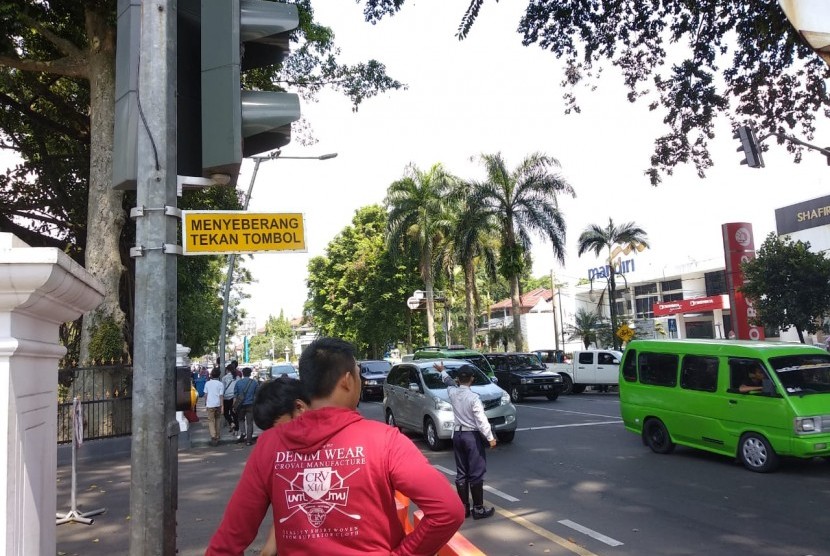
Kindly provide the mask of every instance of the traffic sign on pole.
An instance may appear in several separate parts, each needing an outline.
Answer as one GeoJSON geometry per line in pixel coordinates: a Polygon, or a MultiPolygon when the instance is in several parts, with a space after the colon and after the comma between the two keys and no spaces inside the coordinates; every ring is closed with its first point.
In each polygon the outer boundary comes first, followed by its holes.
{"type": "Polygon", "coordinates": [[[407,298],[407,306],[412,310],[417,310],[420,305],[420,299],[414,296],[407,298]]]}
{"type": "Polygon", "coordinates": [[[304,235],[304,219],[302,213],[257,213],[242,211],[182,211],[182,243],[184,255],[197,255],[272,252],[307,252],[304,235]]]}

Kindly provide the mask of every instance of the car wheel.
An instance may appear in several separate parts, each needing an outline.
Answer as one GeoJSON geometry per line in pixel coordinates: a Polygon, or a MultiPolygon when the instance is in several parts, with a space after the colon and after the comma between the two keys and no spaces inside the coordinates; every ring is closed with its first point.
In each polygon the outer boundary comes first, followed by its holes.
{"type": "Polygon", "coordinates": [[[665,425],[659,419],[653,418],[646,421],[643,428],[643,434],[645,442],[653,452],[661,454],[666,454],[670,453],[674,450],[675,446],[665,425]]]}
{"type": "Polygon", "coordinates": [[[580,394],[584,392],[586,388],[586,385],[580,384],[573,384],[572,389],[572,393],[575,394],[580,394]]]}
{"type": "Polygon", "coordinates": [[[517,403],[521,402],[523,399],[523,397],[518,386],[517,385],[513,385],[510,390],[510,397],[512,402],[517,403]]]}
{"type": "Polygon", "coordinates": [[[744,466],[751,471],[762,473],[773,471],[779,465],[779,457],[766,439],[759,434],[750,432],[743,435],[739,444],[739,457],[744,466]]]}
{"type": "Polygon", "coordinates": [[[386,413],[386,423],[391,427],[395,428],[399,428],[396,423],[395,417],[394,416],[391,410],[388,409],[386,413]]]}
{"type": "Polygon", "coordinates": [[[553,393],[550,393],[546,395],[547,399],[550,401],[554,401],[558,399],[559,395],[558,391],[553,393]]]}
{"type": "Polygon", "coordinates": [[[429,448],[434,451],[439,451],[443,449],[444,445],[444,441],[438,437],[438,432],[432,419],[427,417],[424,423],[424,437],[429,448]]]}
{"type": "Polygon", "coordinates": [[[570,376],[564,373],[560,373],[563,379],[563,385],[564,387],[562,393],[567,395],[572,393],[573,386],[573,382],[570,376]]]}
{"type": "Polygon", "coordinates": [[[515,431],[506,431],[504,432],[500,432],[496,433],[497,440],[501,443],[509,443],[513,441],[515,436],[515,431]]]}

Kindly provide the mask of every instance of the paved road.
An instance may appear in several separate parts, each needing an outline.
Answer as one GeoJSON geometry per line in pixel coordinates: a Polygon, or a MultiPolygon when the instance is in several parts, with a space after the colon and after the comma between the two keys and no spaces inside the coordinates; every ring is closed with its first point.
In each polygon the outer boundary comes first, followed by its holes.
{"type": "MultiPolygon", "coordinates": [[[[553,555],[612,556],[675,555],[830,556],[830,464],[825,461],[786,461],[779,472],[764,475],[749,472],[731,459],[682,448],[667,457],[653,454],[619,422],[619,401],[615,394],[588,394],[560,397],[558,401],[529,400],[519,405],[520,429],[513,444],[502,444],[488,452],[487,503],[497,505],[498,513],[493,519],[465,522],[461,532],[486,553],[494,556],[553,555]]],[[[216,527],[250,449],[230,443],[214,448],[207,446],[207,436],[198,423],[192,430],[194,447],[179,453],[178,549],[181,556],[203,554],[205,544],[216,527]]],[[[79,505],[82,509],[109,508],[92,526],[70,524],[58,526],[58,551],[63,554],[103,555],[126,554],[128,546],[129,460],[124,457],[106,462],[82,462],[79,472],[79,505]]],[[[418,434],[411,437],[428,458],[453,481],[454,463],[451,451],[431,452],[418,434]]],[[[58,510],[65,510],[69,502],[69,467],[59,467],[58,510]]],[[[369,418],[383,420],[380,402],[361,402],[360,411],[369,418]]],[[[258,553],[264,531],[249,553],[258,553]]]]}

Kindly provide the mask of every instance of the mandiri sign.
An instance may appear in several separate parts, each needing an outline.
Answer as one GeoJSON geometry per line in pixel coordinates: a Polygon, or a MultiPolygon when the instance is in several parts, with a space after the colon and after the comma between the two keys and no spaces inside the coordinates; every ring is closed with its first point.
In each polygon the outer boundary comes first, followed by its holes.
{"type": "Polygon", "coordinates": [[[304,217],[302,213],[256,213],[241,211],[182,211],[182,242],[184,255],[195,255],[276,252],[307,252],[304,234],[304,217]]]}

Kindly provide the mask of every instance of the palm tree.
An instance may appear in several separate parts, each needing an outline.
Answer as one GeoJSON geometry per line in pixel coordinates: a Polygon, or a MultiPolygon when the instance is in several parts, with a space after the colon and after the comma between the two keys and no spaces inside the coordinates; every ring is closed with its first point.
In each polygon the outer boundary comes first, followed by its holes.
{"type": "Polygon", "coordinates": [[[480,155],[487,174],[486,182],[473,182],[468,204],[477,207],[496,221],[501,238],[499,269],[510,285],[514,330],[515,349],[522,352],[525,348],[520,322],[520,302],[519,279],[526,267],[531,244],[530,233],[535,231],[551,242],[554,255],[564,263],[565,237],[565,221],[558,207],[557,193],[565,193],[575,197],[574,189],[557,173],[550,170],[560,165],[557,160],[537,152],[527,156],[512,173],[507,170],[501,153],[492,155],[480,155]]]}
{"type": "Polygon", "coordinates": [[[636,254],[638,245],[648,248],[646,232],[631,222],[625,223],[618,227],[614,224],[613,219],[609,217],[608,226],[604,228],[594,224],[587,227],[581,234],[578,240],[578,255],[580,256],[589,251],[600,257],[604,249],[608,251],[608,261],[609,273],[608,284],[612,339],[615,349],[619,349],[620,345],[616,334],[617,326],[616,303],[615,291],[616,287],[615,279],[616,271],[612,258],[612,248],[616,243],[630,247],[636,254]]]}
{"type": "Polygon", "coordinates": [[[476,280],[476,266],[483,267],[485,275],[492,280],[496,278],[498,241],[497,229],[491,214],[480,206],[469,203],[470,183],[458,182],[452,197],[453,202],[451,231],[447,236],[443,245],[442,256],[443,265],[450,273],[457,263],[461,265],[464,275],[465,305],[465,315],[469,347],[475,347],[476,325],[475,319],[480,302],[476,280]]]}
{"type": "Polygon", "coordinates": [[[571,341],[580,338],[586,350],[589,349],[591,343],[596,343],[597,339],[597,329],[602,325],[602,320],[600,316],[597,312],[584,309],[578,309],[575,315],[575,323],[568,327],[569,336],[568,340],[571,341]]]}
{"type": "Polygon", "coordinates": [[[414,253],[419,261],[419,270],[425,286],[427,306],[427,324],[429,344],[436,345],[435,332],[434,278],[435,250],[449,226],[446,215],[445,204],[455,179],[439,164],[434,165],[426,172],[421,171],[414,165],[407,166],[404,177],[392,183],[388,188],[385,203],[388,213],[387,236],[387,246],[393,258],[398,259],[404,250],[414,253]]]}

